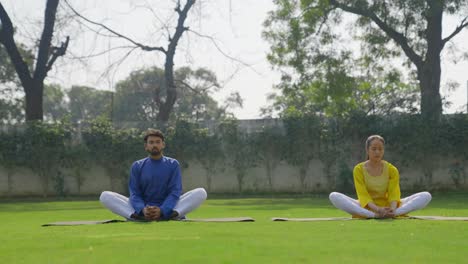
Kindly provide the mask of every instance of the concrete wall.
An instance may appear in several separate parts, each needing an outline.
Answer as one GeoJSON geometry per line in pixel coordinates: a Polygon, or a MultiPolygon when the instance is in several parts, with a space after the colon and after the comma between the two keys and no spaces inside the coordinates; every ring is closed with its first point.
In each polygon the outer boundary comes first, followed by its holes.
{"type": "MultiPolygon", "coordinates": [[[[265,167],[257,167],[249,169],[245,175],[242,190],[249,193],[262,192],[286,192],[290,193],[315,192],[328,192],[333,190],[337,187],[329,184],[337,181],[337,179],[330,179],[325,175],[322,163],[318,160],[312,160],[303,185],[301,183],[298,169],[282,161],[276,167],[272,172],[272,188],[270,186],[265,167]]],[[[64,190],[67,195],[95,195],[97,198],[102,190],[110,190],[122,193],[127,193],[126,184],[127,179],[119,179],[112,181],[110,176],[105,169],[95,166],[84,172],[84,181],[79,192],[76,178],[71,170],[61,170],[64,177],[64,190]]],[[[182,170],[184,191],[199,187],[203,187],[213,193],[239,193],[239,188],[235,171],[231,168],[226,168],[213,175],[210,189],[207,183],[207,174],[201,165],[196,162],[189,162],[189,167],[182,170]]],[[[428,189],[452,190],[457,189],[448,173],[449,167],[443,162],[438,162],[439,167],[434,171],[431,185],[426,184],[427,180],[419,169],[413,168],[400,168],[402,190],[413,191],[420,191],[428,189]]],[[[43,196],[41,178],[31,170],[24,168],[17,168],[13,171],[10,194],[8,191],[8,178],[6,169],[0,166],[0,196],[43,196]]],[[[51,176],[49,182],[48,195],[52,196],[56,195],[55,183],[51,176]]],[[[461,188],[468,189],[468,181],[461,188]]],[[[353,165],[349,165],[351,170],[353,165]]],[[[352,182],[351,175],[349,181],[352,182]]]]}

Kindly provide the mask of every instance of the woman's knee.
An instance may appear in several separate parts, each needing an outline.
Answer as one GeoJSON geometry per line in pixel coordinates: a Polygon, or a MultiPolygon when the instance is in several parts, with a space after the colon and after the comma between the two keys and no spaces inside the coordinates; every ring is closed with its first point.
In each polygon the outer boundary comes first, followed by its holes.
{"type": "Polygon", "coordinates": [[[329,199],[330,201],[334,201],[339,197],[341,196],[341,193],[335,192],[331,192],[329,195],[329,199]]]}
{"type": "Polygon", "coordinates": [[[428,192],[421,192],[420,194],[423,198],[425,201],[430,202],[432,198],[432,195],[428,192]]]}

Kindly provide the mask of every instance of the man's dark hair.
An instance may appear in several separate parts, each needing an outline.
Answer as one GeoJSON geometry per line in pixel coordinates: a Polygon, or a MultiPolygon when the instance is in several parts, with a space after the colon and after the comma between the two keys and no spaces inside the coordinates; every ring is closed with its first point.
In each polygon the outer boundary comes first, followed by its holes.
{"type": "Polygon", "coordinates": [[[149,136],[153,136],[161,138],[164,143],[164,137],[163,133],[159,130],[150,128],[151,129],[149,129],[145,132],[144,141],[146,143],[149,136]]]}

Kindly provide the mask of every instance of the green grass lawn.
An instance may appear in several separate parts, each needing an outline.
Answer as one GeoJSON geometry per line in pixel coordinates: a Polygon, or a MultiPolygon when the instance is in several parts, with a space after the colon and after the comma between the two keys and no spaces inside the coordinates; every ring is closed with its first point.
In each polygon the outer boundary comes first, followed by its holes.
{"type": "MultiPolygon", "coordinates": [[[[276,198],[210,199],[189,217],[196,218],[252,216],[257,222],[235,223],[164,222],[140,223],[121,223],[87,226],[70,226],[40,227],[45,223],[58,221],[120,219],[100,206],[99,201],[0,202],[0,263],[7,263],[468,263],[468,221],[388,220],[369,220],[314,222],[272,222],[270,217],[326,217],[347,215],[329,205],[328,197],[310,198],[276,198]]],[[[427,208],[412,215],[468,216],[468,194],[435,194],[431,203],[427,208]]]]}

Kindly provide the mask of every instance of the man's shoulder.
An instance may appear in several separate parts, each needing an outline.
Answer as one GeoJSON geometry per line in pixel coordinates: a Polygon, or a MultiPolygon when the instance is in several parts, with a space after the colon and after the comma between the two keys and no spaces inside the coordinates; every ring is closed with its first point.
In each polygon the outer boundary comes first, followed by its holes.
{"type": "Polygon", "coordinates": [[[179,165],[178,159],[177,161],[175,158],[167,157],[168,156],[163,156],[163,162],[170,164],[179,165]]]}
{"type": "Polygon", "coordinates": [[[150,157],[146,157],[144,158],[143,158],[139,160],[133,162],[133,166],[140,166],[146,162],[149,158],[150,157]]]}

